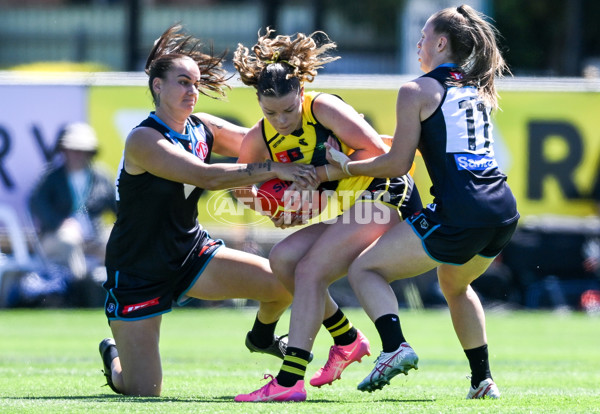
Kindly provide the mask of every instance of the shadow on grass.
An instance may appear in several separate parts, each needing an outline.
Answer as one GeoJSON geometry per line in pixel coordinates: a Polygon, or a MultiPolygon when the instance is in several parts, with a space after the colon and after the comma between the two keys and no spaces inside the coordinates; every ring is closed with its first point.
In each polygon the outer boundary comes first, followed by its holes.
{"type": "MultiPolygon", "coordinates": [[[[139,397],[118,395],[100,395],[78,396],[38,396],[16,397],[3,397],[3,399],[12,400],[52,401],[57,400],[77,401],[100,402],[109,402],[107,401],[134,403],[234,403],[234,396],[200,397],[187,397],[183,398],[173,397],[139,397]]],[[[383,398],[385,399],[378,399],[373,402],[382,403],[418,403],[431,402],[434,400],[428,399],[383,398]]],[[[339,405],[340,399],[308,399],[302,404],[324,404],[331,403],[339,405]]],[[[364,400],[356,401],[345,401],[344,404],[365,404],[364,400]]],[[[266,402],[270,404],[276,404],[280,402],[266,402]]]]}

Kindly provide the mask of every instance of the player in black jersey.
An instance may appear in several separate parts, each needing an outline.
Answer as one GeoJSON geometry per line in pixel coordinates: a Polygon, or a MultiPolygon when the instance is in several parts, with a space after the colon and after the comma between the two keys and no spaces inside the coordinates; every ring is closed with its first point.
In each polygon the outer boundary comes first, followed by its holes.
{"type": "MultiPolygon", "coordinates": [[[[253,53],[240,44],[234,56],[234,64],[245,84],[256,88],[258,101],[264,116],[250,130],[243,141],[238,162],[265,162],[311,164],[316,166],[321,189],[330,190],[340,201],[347,193],[349,200],[342,214],[333,222],[316,222],[298,230],[278,243],[271,251],[269,258],[274,273],[294,294],[289,332],[288,351],[278,375],[266,385],[255,392],[239,395],[234,399],[241,402],[276,401],[302,401],[306,399],[304,380],[312,346],[322,323],[334,340],[326,364],[311,377],[310,385],[319,387],[337,380],[347,366],[371,353],[368,339],[348,319],[329,294],[328,286],[345,275],[352,260],[387,230],[423,206],[409,174],[392,178],[349,176],[343,170],[327,164],[325,143],[329,140],[338,142],[340,149],[355,159],[364,159],[382,154],[389,149],[376,131],[349,105],[334,95],[304,90],[304,83],[312,80],[321,66],[338,58],[327,54],[336,45],[323,33],[270,36],[273,31],[268,29],[252,49],[253,53]]],[[[297,222],[286,223],[285,212],[274,224],[280,228],[297,222]]]]}
{"type": "Polygon", "coordinates": [[[272,273],[267,259],[247,253],[226,248],[221,240],[212,240],[197,221],[197,204],[203,189],[215,190],[254,183],[277,177],[286,180],[292,180],[301,187],[313,187],[316,182],[314,167],[309,165],[264,163],[244,164],[208,164],[212,151],[228,156],[238,156],[241,141],[247,130],[205,113],[193,113],[200,93],[222,95],[226,85],[220,57],[204,54],[201,42],[180,32],[181,27],[177,25],[168,29],[156,42],[147,60],[146,69],[155,109],[127,138],[117,180],[117,218],[107,245],[106,262],[108,277],[104,285],[107,292],[105,311],[114,337],[101,341],[100,348],[107,384],[116,392],[128,395],[159,396],[162,388],[162,371],[159,350],[159,339],[162,314],[170,311],[173,302],[183,305],[191,298],[218,300],[230,298],[250,298],[260,303],[254,326],[245,341],[251,351],[268,353],[283,358],[286,346],[274,333],[276,323],[291,302],[291,295],[272,273]]]}
{"type": "Polygon", "coordinates": [[[483,15],[466,5],[438,11],[427,20],[417,47],[421,68],[426,74],[400,87],[396,106],[397,122],[392,148],[389,153],[369,160],[351,161],[337,149],[330,148],[328,158],[354,175],[382,176],[404,174],[411,165],[416,149],[421,152],[432,182],[433,203],[406,221],[397,225],[361,254],[351,265],[348,278],[363,307],[374,322],[382,340],[383,350],[373,371],[357,387],[364,392],[382,388],[394,376],[416,367],[417,355],[405,340],[400,327],[396,297],[388,284],[395,280],[415,276],[436,268],[441,289],[448,303],[455,331],[469,361],[471,372],[471,386],[466,398],[497,398],[501,395],[490,373],[484,312],[480,300],[469,284],[484,272],[509,241],[516,227],[519,217],[515,199],[494,157],[490,112],[498,106],[494,79],[509,71],[496,44],[496,30],[483,15]]]}

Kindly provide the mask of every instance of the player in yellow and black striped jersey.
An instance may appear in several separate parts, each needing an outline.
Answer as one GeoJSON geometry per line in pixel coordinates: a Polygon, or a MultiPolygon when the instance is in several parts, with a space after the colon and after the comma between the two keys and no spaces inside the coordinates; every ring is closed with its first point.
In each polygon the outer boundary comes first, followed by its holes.
{"type": "MultiPolygon", "coordinates": [[[[343,207],[343,213],[336,220],[314,223],[302,228],[278,243],[270,253],[270,264],[274,273],[294,295],[287,352],[279,374],[264,387],[252,393],[237,395],[236,401],[302,400],[306,398],[304,379],[309,355],[321,324],[330,332],[334,341],[327,363],[312,377],[310,384],[319,387],[337,380],[348,365],[370,354],[369,341],[350,322],[329,294],[327,286],[345,275],[352,260],[391,227],[422,207],[420,199],[411,177],[381,178],[354,177],[327,163],[325,143],[336,146],[355,160],[371,158],[385,153],[388,148],[379,135],[353,108],[338,97],[330,94],[305,91],[303,83],[312,81],[321,66],[338,58],[326,55],[336,45],[322,32],[304,35],[270,37],[273,32],[269,30],[250,51],[241,44],[235,52],[234,63],[245,85],[256,87],[259,105],[265,116],[252,127],[243,140],[239,159],[240,163],[269,160],[286,163],[302,163],[316,166],[321,189],[333,190],[335,195],[352,194],[343,207]]],[[[273,221],[277,227],[284,227],[289,225],[283,216],[273,221]]],[[[239,191],[237,195],[247,195],[249,191],[239,191]]]]}
{"type": "MultiPolygon", "coordinates": [[[[302,102],[302,125],[289,135],[281,135],[266,117],[262,119],[262,134],[265,145],[268,150],[273,161],[287,163],[291,162],[323,166],[327,164],[325,143],[331,136],[346,154],[353,150],[344,142],[335,137],[332,131],[318,121],[312,111],[314,101],[321,93],[304,91],[302,102]]],[[[339,192],[344,191],[360,194],[360,191],[367,189],[373,180],[373,177],[357,176],[355,177],[344,177],[338,180],[330,181],[324,181],[321,186],[323,189],[334,190],[339,192]]]]}

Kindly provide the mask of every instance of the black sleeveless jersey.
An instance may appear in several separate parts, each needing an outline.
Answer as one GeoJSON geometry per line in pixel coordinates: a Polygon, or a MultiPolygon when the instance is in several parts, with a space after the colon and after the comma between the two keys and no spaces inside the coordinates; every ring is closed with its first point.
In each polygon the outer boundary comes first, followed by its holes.
{"type": "Polygon", "coordinates": [[[432,211],[432,218],[442,224],[461,227],[494,227],[512,223],[519,218],[515,198],[506,182],[507,176],[501,172],[494,156],[492,129],[492,124],[490,119],[491,107],[483,101],[474,87],[457,87],[451,82],[462,75],[453,67],[445,64],[422,76],[435,79],[444,87],[445,93],[441,103],[432,115],[421,123],[421,132],[418,148],[422,155],[432,182],[431,193],[434,198],[433,203],[426,207],[432,211]]]}
{"type": "MultiPolygon", "coordinates": [[[[122,158],[116,181],[117,191],[117,217],[107,245],[106,258],[106,267],[114,270],[127,272],[148,280],[155,280],[167,278],[184,270],[190,257],[206,235],[197,220],[198,213],[197,205],[203,189],[190,185],[164,179],[147,172],[137,175],[128,174],[124,168],[124,162],[122,158]]],[[[191,153],[208,163],[210,158],[213,141],[213,135],[198,118],[192,115],[187,119],[186,134],[180,134],[172,130],[153,113],[137,127],[150,127],[160,132],[171,144],[191,153]]]]}

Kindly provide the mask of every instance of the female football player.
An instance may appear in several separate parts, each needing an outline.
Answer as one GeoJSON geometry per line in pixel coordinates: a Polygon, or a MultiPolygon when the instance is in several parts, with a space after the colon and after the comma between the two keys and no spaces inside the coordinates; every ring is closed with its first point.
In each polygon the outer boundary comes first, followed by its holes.
{"type": "MultiPolygon", "coordinates": [[[[300,401],[306,399],[304,378],[314,340],[322,323],[332,336],[334,341],[325,365],[314,374],[309,384],[319,387],[337,380],[348,365],[370,354],[369,342],[365,336],[353,326],[328,293],[328,286],[345,275],[352,260],[382,234],[422,206],[411,176],[407,175],[391,178],[352,177],[327,163],[325,143],[329,140],[356,161],[384,154],[388,148],[379,135],[354,109],[337,96],[305,90],[304,85],[314,79],[320,67],[338,58],[327,55],[336,45],[323,33],[270,36],[274,32],[268,28],[251,51],[239,44],[234,56],[234,63],[243,83],[256,88],[258,103],[264,116],[250,130],[242,142],[239,163],[267,162],[309,165],[316,166],[321,189],[333,191],[342,202],[344,211],[341,216],[327,222],[319,222],[302,228],[280,242],[271,250],[269,258],[273,272],[294,295],[292,307],[287,353],[277,376],[257,391],[236,396],[236,401],[300,401]]],[[[286,222],[287,215],[283,214],[274,224],[280,227],[295,225],[300,221],[286,222]]]]}
{"type": "Polygon", "coordinates": [[[380,389],[399,373],[405,373],[418,357],[405,340],[399,323],[397,302],[389,282],[418,275],[436,268],[441,289],[448,303],[455,331],[467,357],[471,368],[471,385],[466,398],[498,398],[500,393],[492,378],[489,363],[484,313],[480,300],[469,284],[484,272],[509,241],[516,228],[519,217],[515,199],[494,157],[492,130],[490,114],[497,106],[497,95],[494,80],[508,70],[497,46],[494,28],[483,15],[466,5],[442,10],[431,16],[424,25],[417,52],[424,75],[400,87],[396,106],[397,124],[391,149],[388,153],[366,160],[355,161],[333,148],[329,149],[329,159],[351,175],[385,176],[405,173],[412,164],[415,151],[420,150],[432,182],[433,203],[404,222],[397,224],[361,254],[350,267],[348,278],[363,307],[374,322],[382,341],[383,349],[373,370],[357,387],[364,392],[380,389]]]}
{"type": "Polygon", "coordinates": [[[219,96],[223,94],[226,82],[221,66],[221,58],[203,53],[201,42],[180,32],[181,26],[172,26],[156,42],[146,62],[149,88],[156,108],[127,137],[117,180],[117,219],[107,244],[106,263],[108,276],[104,286],[107,291],[105,311],[114,337],[101,341],[100,348],[107,384],[116,392],[128,395],[159,396],[162,388],[162,373],[159,345],[160,328],[163,314],[170,311],[173,303],[183,304],[192,298],[219,300],[230,298],[249,298],[260,302],[255,324],[246,341],[251,351],[268,353],[284,358],[281,339],[274,335],[275,324],[291,302],[291,295],[272,273],[267,259],[224,247],[222,240],[213,240],[197,221],[197,203],[204,189],[215,190],[254,183],[277,177],[294,181],[301,187],[315,186],[316,182],[314,167],[310,165],[265,162],[244,164],[208,164],[212,152],[237,157],[245,130],[206,113],[193,113],[200,93],[219,96]]]}

